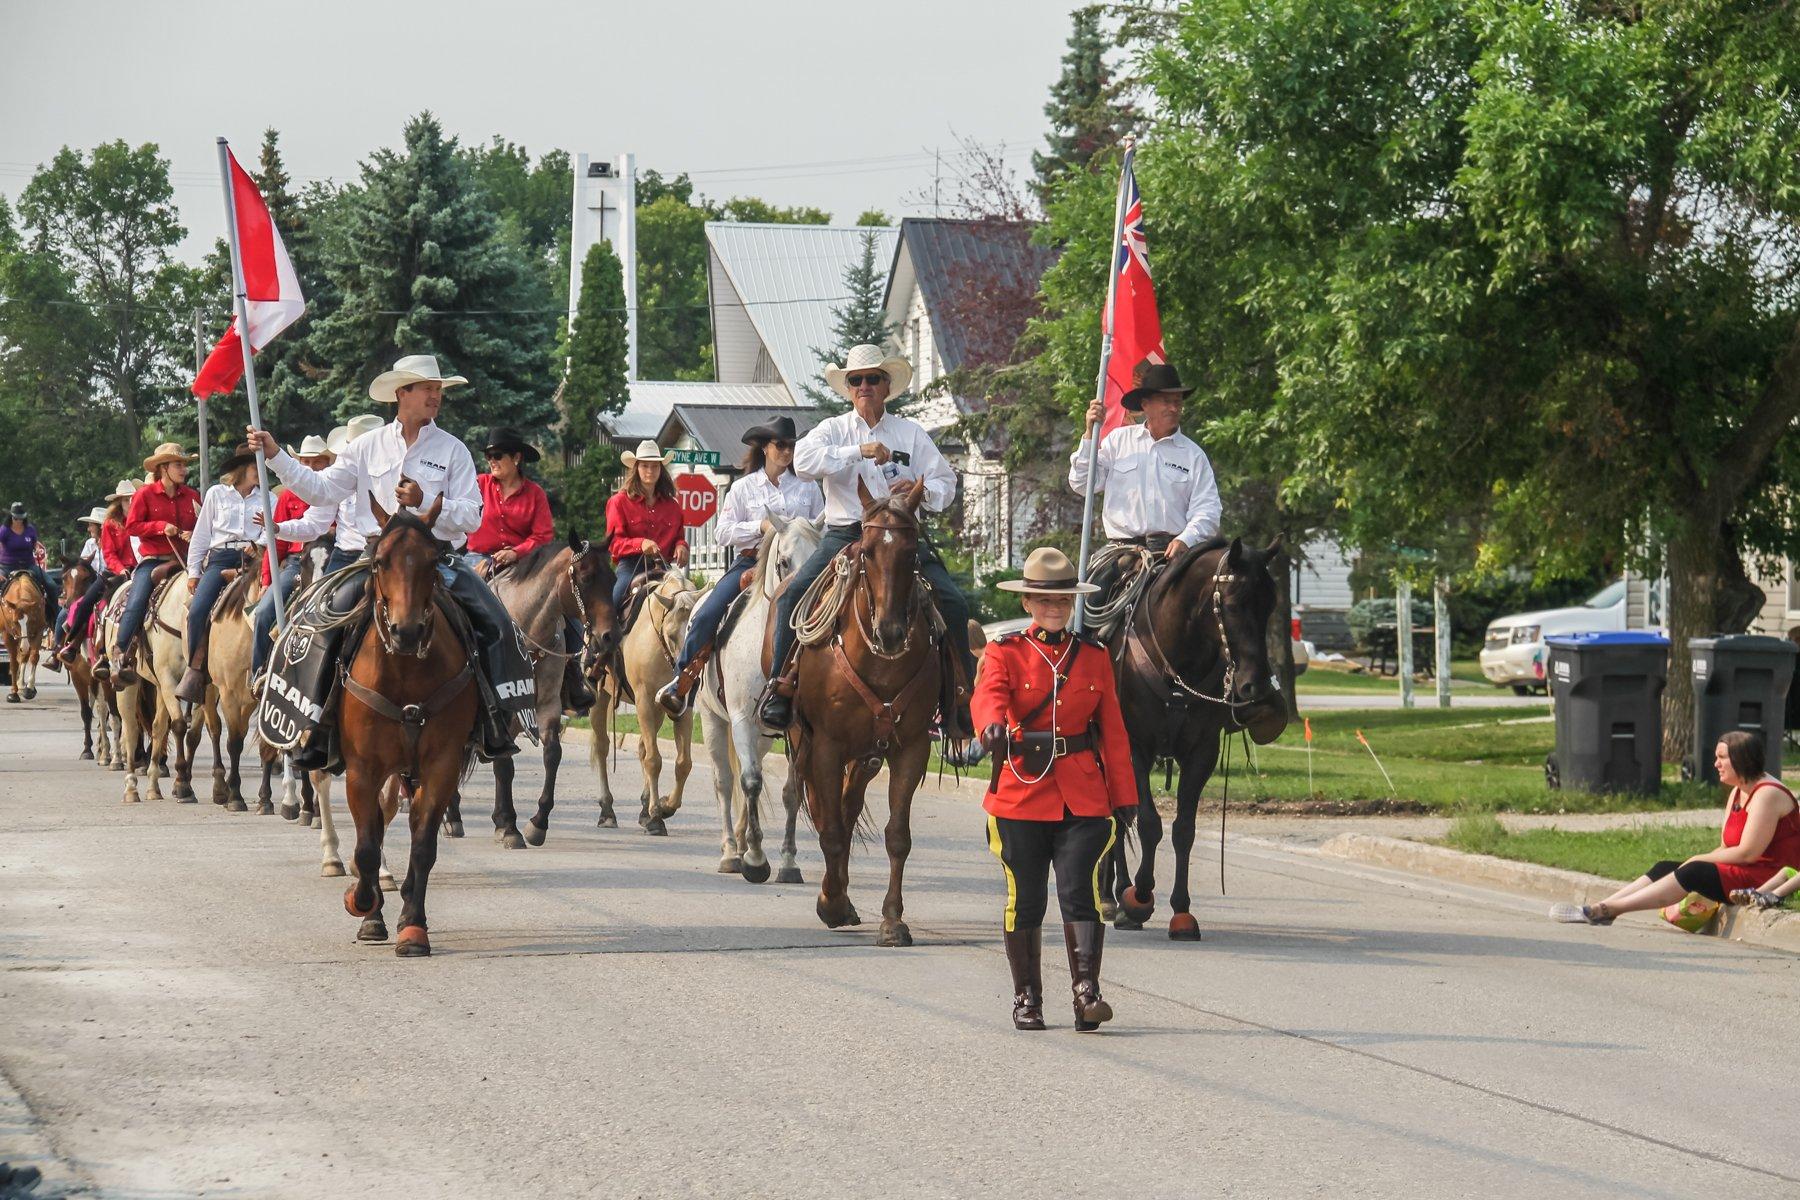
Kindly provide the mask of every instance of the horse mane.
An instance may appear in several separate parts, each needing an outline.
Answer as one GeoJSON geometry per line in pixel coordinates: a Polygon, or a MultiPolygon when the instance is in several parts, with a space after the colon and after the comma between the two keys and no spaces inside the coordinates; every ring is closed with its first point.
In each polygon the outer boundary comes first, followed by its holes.
{"type": "Polygon", "coordinates": [[[242,608],[248,603],[248,594],[253,583],[260,582],[261,557],[259,555],[254,564],[247,562],[239,569],[238,573],[222,591],[214,609],[215,612],[226,613],[242,608]]]}
{"type": "Polygon", "coordinates": [[[516,559],[512,568],[515,578],[523,580],[533,575],[542,568],[548,565],[567,545],[565,541],[552,540],[516,559]]]}
{"type": "Polygon", "coordinates": [[[761,585],[765,566],[771,559],[775,544],[781,533],[771,522],[765,521],[761,538],[758,544],[756,560],[747,574],[744,590],[753,590],[761,585]]]}
{"type": "Polygon", "coordinates": [[[1187,572],[1191,570],[1205,554],[1229,547],[1231,539],[1219,534],[1214,536],[1192,547],[1187,548],[1153,584],[1158,598],[1168,593],[1187,572]]]}
{"type": "Polygon", "coordinates": [[[398,531],[415,530],[424,534],[440,544],[446,550],[450,548],[450,544],[446,539],[439,537],[421,517],[407,509],[400,509],[392,514],[375,539],[374,545],[377,546],[398,531]]]}
{"type": "Polygon", "coordinates": [[[886,512],[892,512],[898,514],[915,527],[922,528],[922,521],[917,512],[906,507],[901,497],[891,494],[884,497],[874,498],[864,508],[861,520],[866,525],[871,518],[886,512]]]}

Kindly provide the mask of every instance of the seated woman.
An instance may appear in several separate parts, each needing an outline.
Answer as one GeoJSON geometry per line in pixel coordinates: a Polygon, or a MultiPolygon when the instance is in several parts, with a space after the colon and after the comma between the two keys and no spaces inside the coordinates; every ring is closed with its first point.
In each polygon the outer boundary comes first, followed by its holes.
{"type": "Polygon", "coordinates": [[[609,500],[606,511],[606,527],[617,576],[613,596],[614,610],[622,610],[635,575],[668,561],[685,568],[690,552],[683,534],[684,522],[673,484],[665,469],[665,456],[654,441],[641,441],[635,453],[627,452],[620,457],[628,473],[620,489],[609,500]]]}
{"type": "Polygon", "coordinates": [[[1557,904],[1551,908],[1550,917],[1563,922],[1606,925],[1625,913],[1658,909],[1676,902],[1691,891],[1721,904],[1734,892],[1757,887],[1783,867],[1800,867],[1800,809],[1791,790],[1765,771],[1766,745],[1761,733],[1734,729],[1720,738],[1715,750],[1715,767],[1721,781],[1729,787],[1719,848],[1681,863],[1660,861],[1643,876],[1594,905],[1557,904]]]}
{"type": "Polygon", "coordinates": [[[191,593],[186,634],[188,666],[174,693],[179,700],[197,704],[204,701],[207,682],[207,643],[212,608],[229,577],[243,567],[244,547],[260,540],[263,497],[255,471],[255,449],[247,443],[237,447],[219,467],[219,482],[207,491],[193,530],[187,557],[188,589],[191,593]]]}
{"type": "Polygon", "coordinates": [[[715,536],[719,543],[736,549],[735,559],[693,612],[677,667],[677,675],[657,693],[657,701],[673,718],[682,716],[712,647],[713,639],[731,604],[742,589],[744,577],[755,564],[764,521],[770,516],[812,519],[820,516],[825,505],[819,484],[801,480],[791,470],[798,430],[791,418],[783,415],[768,425],[752,427],[740,439],[750,448],[741,465],[743,475],[730,486],[718,515],[715,536]]]}
{"type": "Polygon", "coordinates": [[[120,661],[111,665],[104,657],[96,667],[95,675],[105,679],[109,666],[116,665],[118,685],[127,686],[137,682],[133,650],[147,615],[155,570],[163,565],[181,561],[200,509],[200,493],[185,484],[190,464],[197,456],[187,454],[178,443],[161,443],[142,465],[150,478],[134,492],[126,515],[125,532],[138,540],[137,562],[133,569],[129,593],[116,633],[120,661]]]}
{"type": "Polygon", "coordinates": [[[40,545],[37,529],[29,522],[26,506],[21,502],[13,502],[8,519],[0,528],[0,582],[15,572],[29,573],[42,594],[47,629],[55,630],[58,602],[42,564],[38,560],[40,545]]]}
{"type": "Polygon", "coordinates": [[[118,480],[114,492],[105,497],[106,505],[96,537],[101,561],[94,582],[73,606],[67,625],[68,635],[58,654],[63,662],[72,662],[79,653],[93,610],[110,591],[115,581],[129,574],[136,564],[131,538],[124,528],[126,505],[138,486],[134,480],[118,480]]]}

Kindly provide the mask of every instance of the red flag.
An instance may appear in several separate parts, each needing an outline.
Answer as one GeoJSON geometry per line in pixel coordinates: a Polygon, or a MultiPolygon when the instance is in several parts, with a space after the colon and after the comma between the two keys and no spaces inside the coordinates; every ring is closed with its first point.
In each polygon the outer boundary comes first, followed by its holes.
{"type": "Polygon", "coordinates": [[[1124,393],[1135,387],[1145,367],[1166,362],[1159,314],[1148,264],[1141,197],[1136,184],[1132,152],[1127,153],[1123,167],[1124,211],[1121,241],[1115,248],[1115,269],[1117,275],[1111,312],[1103,313],[1103,329],[1112,333],[1100,437],[1126,423],[1128,415],[1120,403],[1124,393]]]}
{"type": "MultiPolygon", "coordinates": [[[[228,151],[237,229],[236,236],[243,271],[252,351],[261,349],[305,311],[305,303],[293,265],[254,182],[228,151]]],[[[192,392],[200,398],[231,391],[243,376],[243,356],[236,318],[211,352],[194,381],[192,392]]]]}

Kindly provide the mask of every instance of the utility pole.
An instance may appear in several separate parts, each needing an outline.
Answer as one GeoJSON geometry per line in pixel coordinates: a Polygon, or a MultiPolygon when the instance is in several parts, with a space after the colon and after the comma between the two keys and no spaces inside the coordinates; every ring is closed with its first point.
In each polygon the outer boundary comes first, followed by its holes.
{"type": "Polygon", "coordinates": [[[1413,654],[1412,589],[1410,579],[1402,577],[1399,583],[1396,610],[1396,631],[1398,668],[1400,683],[1401,705],[1407,710],[1415,707],[1413,671],[1414,667],[1413,654]]]}
{"type": "Polygon", "coordinates": [[[1441,575],[1436,578],[1434,586],[1434,614],[1438,708],[1451,708],[1451,621],[1448,606],[1449,580],[1441,575]]]}

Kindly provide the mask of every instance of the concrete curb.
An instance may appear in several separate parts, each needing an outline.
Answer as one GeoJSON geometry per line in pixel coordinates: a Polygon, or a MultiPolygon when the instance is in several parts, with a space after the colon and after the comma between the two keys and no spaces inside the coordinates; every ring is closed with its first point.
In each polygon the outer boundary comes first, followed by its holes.
{"type": "MultiPolygon", "coordinates": [[[[1462,852],[1439,846],[1370,834],[1348,833],[1334,837],[1319,848],[1319,854],[1467,883],[1482,884],[1532,896],[1585,903],[1603,898],[1618,889],[1619,883],[1598,876],[1462,852]]],[[[1711,935],[1800,954],[1800,913],[1777,910],[1766,911],[1727,906],[1711,931],[1711,935]]]]}

